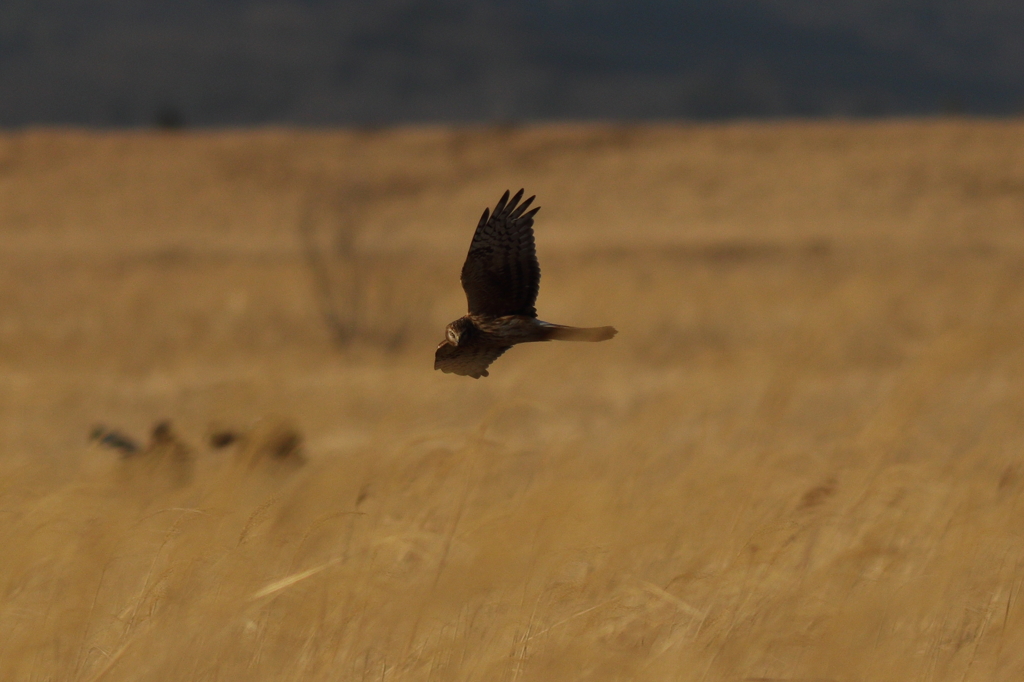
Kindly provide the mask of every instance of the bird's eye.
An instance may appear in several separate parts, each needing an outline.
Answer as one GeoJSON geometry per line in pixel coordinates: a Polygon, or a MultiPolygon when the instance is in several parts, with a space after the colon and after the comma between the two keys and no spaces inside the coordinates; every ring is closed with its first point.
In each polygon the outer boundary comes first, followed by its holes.
{"type": "Polygon", "coordinates": [[[447,332],[447,336],[450,341],[454,344],[458,344],[459,337],[458,336],[454,329],[448,327],[447,332]]]}

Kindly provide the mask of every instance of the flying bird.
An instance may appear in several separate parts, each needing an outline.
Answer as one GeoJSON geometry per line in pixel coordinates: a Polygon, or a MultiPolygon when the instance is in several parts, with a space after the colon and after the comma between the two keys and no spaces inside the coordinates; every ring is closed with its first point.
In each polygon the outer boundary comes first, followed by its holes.
{"type": "Polygon", "coordinates": [[[511,199],[507,190],[491,212],[485,209],[477,227],[460,276],[468,301],[468,314],[447,325],[445,338],[436,348],[434,368],[444,372],[477,378],[488,376],[487,367],[515,344],[554,340],[597,342],[611,339],[618,331],[612,327],[580,328],[549,323],[537,319],[535,304],[539,289],[540,269],[535,250],[533,219],[540,207],[528,210],[535,197],[519,203],[525,191],[521,188],[511,199]]]}

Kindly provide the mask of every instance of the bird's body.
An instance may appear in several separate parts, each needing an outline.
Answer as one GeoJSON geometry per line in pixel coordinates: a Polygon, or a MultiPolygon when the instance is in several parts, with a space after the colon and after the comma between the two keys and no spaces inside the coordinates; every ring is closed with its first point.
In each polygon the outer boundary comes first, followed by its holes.
{"type": "Polygon", "coordinates": [[[539,289],[540,267],[536,257],[533,230],[533,217],[540,208],[526,212],[534,197],[518,203],[524,193],[522,189],[510,200],[507,191],[490,215],[486,208],[477,227],[461,276],[469,307],[469,313],[448,325],[445,339],[438,345],[435,355],[435,370],[477,378],[488,375],[487,366],[515,344],[554,340],[583,341],[602,341],[612,338],[617,332],[613,327],[579,328],[553,324],[537,319],[535,303],[539,289]]]}
{"type": "Polygon", "coordinates": [[[600,341],[612,338],[616,332],[612,327],[582,328],[553,324],[525,315],[488,316],[468,314],[450,325],[462,330],[461,335],[471,333],[476,342],[486,346],[497,347],[509,346],[521,343],[560,340],[600,341]]]}
{"type": "Polygon", "coordinates": [[[489,316],[485,315],[467,315],[459,319],[465,321],[465,328],[472,331],[475,342],[490,346],[506,346],[521,343],[541,341],[547,340],[547,333],[550,326],[534,318],[524,315],[489,316]]]}

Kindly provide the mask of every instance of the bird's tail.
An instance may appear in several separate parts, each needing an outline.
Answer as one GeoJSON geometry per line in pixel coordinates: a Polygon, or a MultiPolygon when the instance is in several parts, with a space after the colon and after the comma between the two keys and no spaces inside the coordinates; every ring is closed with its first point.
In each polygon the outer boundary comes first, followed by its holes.
{"type": "Polygon", "coordinates": [[[617,334],[617,330],[613,327],[609,326],[590,328],[583,328],[545,323],[549,327],[548,340],[576,341],[587,342],[598,342],[608,340],[612,338],[617,334]]]}

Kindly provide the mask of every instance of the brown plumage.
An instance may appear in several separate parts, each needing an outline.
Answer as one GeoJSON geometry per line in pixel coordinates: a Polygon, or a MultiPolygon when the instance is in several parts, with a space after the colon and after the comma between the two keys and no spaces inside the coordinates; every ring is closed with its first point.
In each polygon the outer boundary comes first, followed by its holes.
{"type": "Polygon", "coordinates": [[[537,319],[535,304],[539,289],[540,269],[536,254],[532,220],[539,207],[528,210],[535,197],[519,203],[525,191],[521,189],[511,199],[507,190],[492,212],[485,209],[477,227],[461,275],[462,285],[467,297],[469,314],[449,324],[446,329],[446,338],[438,345],[435,355],[435,370],[477,378],[488,375],[487,367],[514,344],[553,340],[582,341],[602,341],[612,338],[617,332],[613,327],[579,328],[547,323],[537,319]]]}

